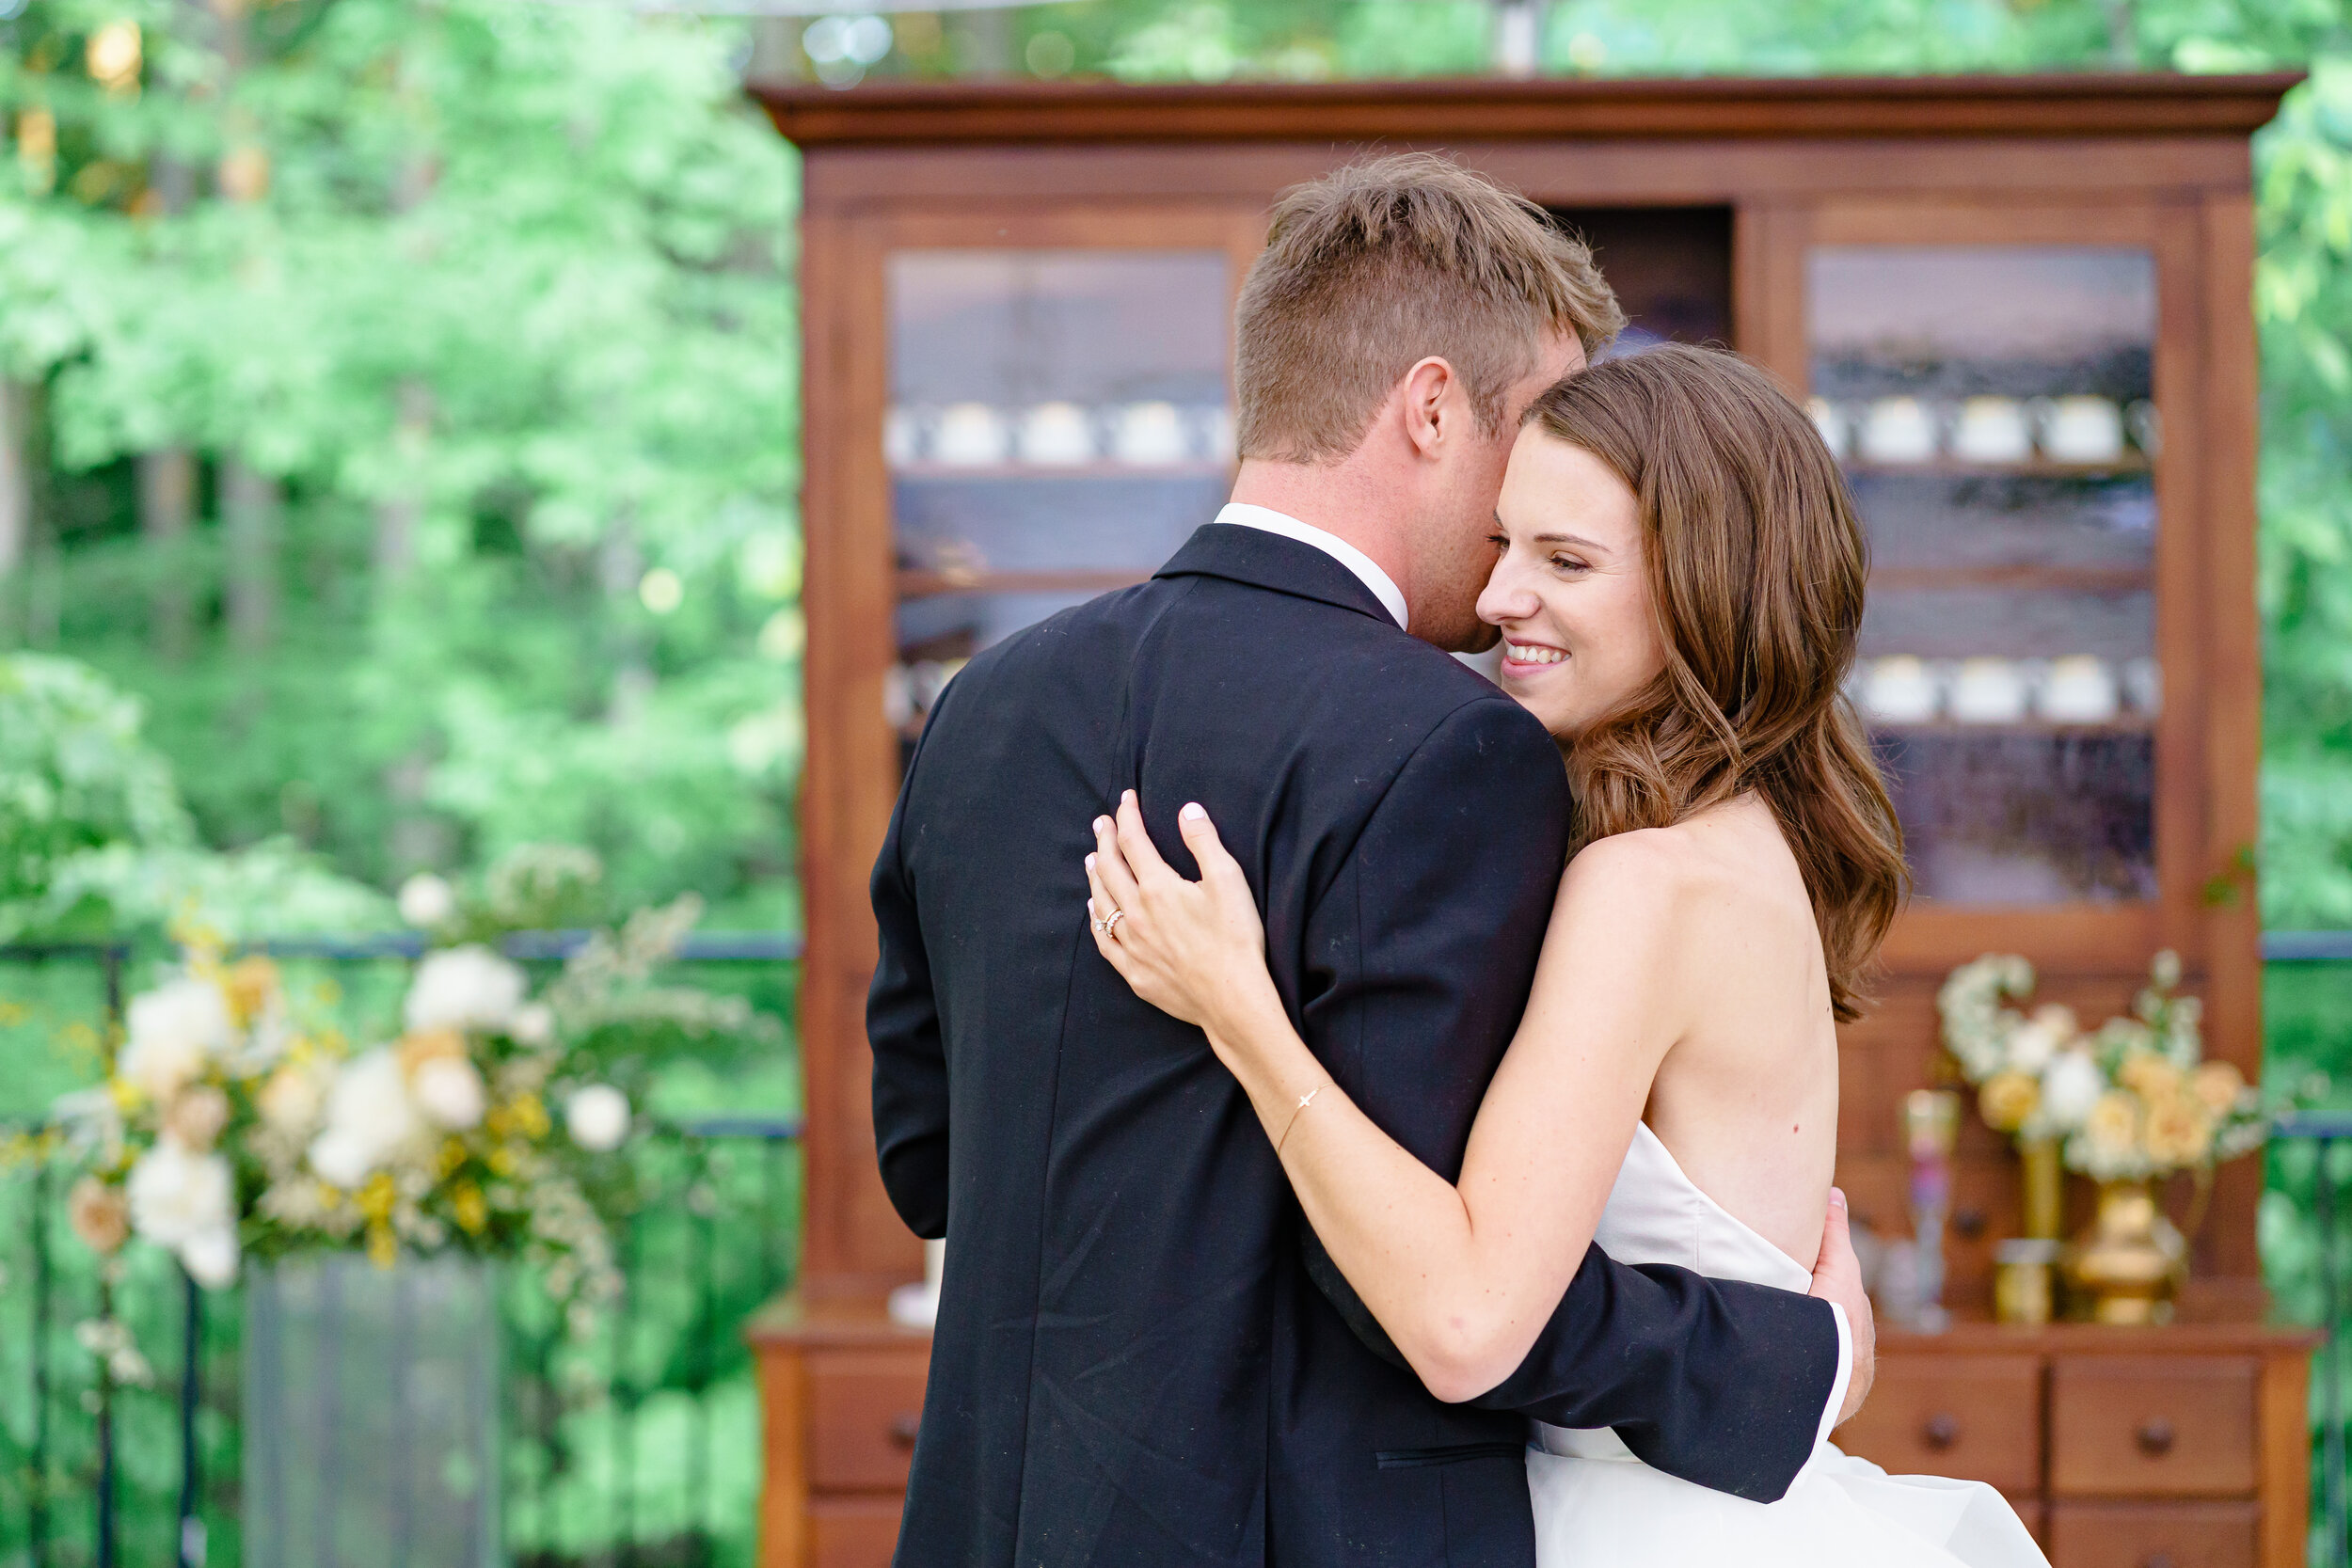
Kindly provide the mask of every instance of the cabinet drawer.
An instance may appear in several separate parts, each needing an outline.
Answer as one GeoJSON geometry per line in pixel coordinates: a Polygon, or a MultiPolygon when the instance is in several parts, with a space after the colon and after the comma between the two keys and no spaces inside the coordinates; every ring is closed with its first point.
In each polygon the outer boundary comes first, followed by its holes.
{"type": "Polygon", "coordinates": [[[2041,1490],[2042,1441],[2039,1361],[2029,1356],[1970,1356],[1919,1360],[1890,1358],[1881,1361],[1875,1385],[1863,1410],[1834,1434],[1837,1445],[1895,1473],[1922,1473],[1981,1481],[2012,1494],[2032,1494],[2041,1490]]]}
{"type": "Polygon", "coordinates": [[[890,1568],[899,1528],[902,1506],[898,1497],[812,1499],[809,1512],[810,1555],[808,1568],[890,1568]]]}
{"type": "Polygon", "coordinates": [[[2253,1568],[2257,1561],[2259,1508],[2254,1502],[2104,1504],[2073,1502],[2051,1506],[2049,1548],[2053,1568],[2253,1568]]]}
{"type": "Polygon", "coordinates": [[[924,1400],[927,1362],[920,1354],[846,1354],[812,1355],[809,1360],[808,1474],[813,1492],[904,1491],[924,1400]]]}
{"type": "Polygon", "coordinates": [[[2181,1356],[2157,1358],[2091,1357],[2059,1359],[2052,1370],[2052,1490],[2054,1495],[2156,1496],[2221,1496],[2252,1494],[2257,1481],[2256,1414],[2257,1363],[2250,1358],[2181,1356]]]}

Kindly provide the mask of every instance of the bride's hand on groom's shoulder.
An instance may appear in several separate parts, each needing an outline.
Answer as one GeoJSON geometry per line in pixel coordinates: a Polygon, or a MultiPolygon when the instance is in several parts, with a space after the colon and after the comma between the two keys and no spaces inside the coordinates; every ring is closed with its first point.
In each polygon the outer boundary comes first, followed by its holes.
{"type": "Polygon", "coordinates": [[[1087,858],[1089,925],[1098,949],[1142,999],[1178,1018],[1203,1027],[1220,1046],[1235,1033],[1229,1027],[1242,1007],[1262,1005],[1273,989],[1263,956],[1263,927],[1242,867],[1225,848],[1203,808],[1187,803],[1179,814],[1179,831],[1203,875],[1198,882],[1185,879],[1169,866],[1150,840],[1134,790],[1123,793],[1115,816],[1095,819],[1096,851],[1087,858]]]}
{"type": "Polygon", "coordinates": [[[1852,1341],[1852,1371],[1836,1424],[1842,1424],[1857,1413],[1866,1401],[1875,1378],[1875,1325],[1871,1304],[1863,1283],[1859,1261],[1852,1247],[1847,1204],[1842,1191],[1833,1187],[1809,1294],[1843,1307],[1852,1341]]]}

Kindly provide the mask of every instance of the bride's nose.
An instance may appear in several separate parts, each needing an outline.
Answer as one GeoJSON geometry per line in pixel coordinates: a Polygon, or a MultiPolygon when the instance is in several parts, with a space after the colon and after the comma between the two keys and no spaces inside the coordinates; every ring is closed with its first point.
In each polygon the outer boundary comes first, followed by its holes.
{"type": "Polygon", "coordinates": [[[1477,612],[1482,622],[1498,626],[1532,618],[1539,611],[1539,599],[1532,589],[1518,581],[1511,561],[1507,558],[1498,562],[1477,602],[1477,612]]]}

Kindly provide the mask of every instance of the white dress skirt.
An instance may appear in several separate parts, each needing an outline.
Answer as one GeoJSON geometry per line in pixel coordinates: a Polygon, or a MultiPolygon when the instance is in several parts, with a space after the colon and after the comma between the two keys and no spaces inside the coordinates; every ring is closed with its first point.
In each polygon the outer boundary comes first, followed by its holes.
{"type": "MultiPolygon", "coordinates": [[[[1735,1563],[1744,1568],[2047,1568],[2046,1559],[2003,1496],[1984,1483],[1924,1476],[1894,1476],[1821,1440],[1785,1497],[1769,1504],[1737,1498],[1654,1470],[1634,1457],[1611,1430],[1565,1430],[1537,1423],[1527,1459],[1540,1568],[1713,1568],[1735,1563]]],[[[1596,1235],[1603,1249],[1621,1263],[1676,1263],[1708,1275],[1805,1291],[1811,1273],[1724,1209],[1690,1181],[1662,1142],[1644,1124],[1637,1131],[1596,1235]]]]}

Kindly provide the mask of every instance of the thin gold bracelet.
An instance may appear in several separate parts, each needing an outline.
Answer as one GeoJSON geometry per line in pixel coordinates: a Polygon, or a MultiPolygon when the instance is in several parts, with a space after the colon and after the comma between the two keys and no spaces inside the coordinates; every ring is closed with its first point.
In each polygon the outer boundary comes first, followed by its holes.
{"type": "Polygon", "coordinates": [[[1283,1132],[1277,1141],[1276,1150],[1279,1157],[1297,1121],[1323,1087],[1329,1086],[1330,1081],[1327,1080],[1299,1099],[1292,1116],[1286,1123],[1283,1132]]]}

